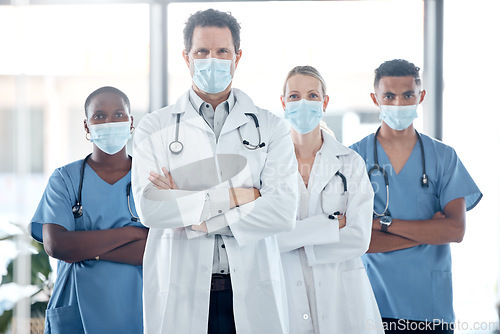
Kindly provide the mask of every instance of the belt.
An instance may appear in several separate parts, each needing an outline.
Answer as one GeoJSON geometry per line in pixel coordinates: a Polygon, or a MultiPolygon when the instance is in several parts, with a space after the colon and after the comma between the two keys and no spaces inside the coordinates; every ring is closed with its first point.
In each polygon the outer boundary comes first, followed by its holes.
{"type": "Polygon", "coordinates": [[[215,292],[220,291],[231,290],[231,281],[230,276],[228,273],[227,275],[213,274],[212,276],[211,287],[211,291],[215,292]]]}

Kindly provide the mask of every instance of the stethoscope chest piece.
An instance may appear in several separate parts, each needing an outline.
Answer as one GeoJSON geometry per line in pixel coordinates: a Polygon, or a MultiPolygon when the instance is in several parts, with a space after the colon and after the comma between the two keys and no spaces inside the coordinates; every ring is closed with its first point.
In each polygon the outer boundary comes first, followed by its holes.
{"type": "Polygon", "coordinates": [[[78,218],[82,216],[83,214],[83,206],[78,203],[72,207],[72,212],[74,216],[74,218],[78,218]]]}
{"type": "Polygon", "coordinates": [[[334,214],[328,215],[328,218],[334,220],[338,220],[340,219],[345,215],[340,212],[341,211],[335,211],[337,212],[332,213],[334,214]]]}
{"type": "Polygon", "coordinates": [[[169,145],[169,149],[171,152],[171,153],[176,155],[181,153],[183,149],[183,145],[180,141],[176,140],[174,141],[172,141],[169,145]]]}

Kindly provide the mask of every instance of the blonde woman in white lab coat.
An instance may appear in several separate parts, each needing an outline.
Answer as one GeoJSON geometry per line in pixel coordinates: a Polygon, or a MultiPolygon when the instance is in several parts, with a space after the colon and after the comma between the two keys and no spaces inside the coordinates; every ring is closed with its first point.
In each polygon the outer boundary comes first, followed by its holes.
{"type": "Polygon", "coordinates": [[[355,152],[339,143],[328,128],[321,124],[321,119],[329,101],[323,78],[316,69],[310,66],[298,66],[290,71],[285,82],[282,100],[285,116],[291,126],[291,133],[299,170],[298,180],[300,197],[296,219],[296,227],[293,231],[277,234],[285,275],[288,298],[291,333],[322,333],[329,334],[384,333],[376,301],[361,258],[368,248],[371,236],[373,193],[362,158],[355,152]]]}

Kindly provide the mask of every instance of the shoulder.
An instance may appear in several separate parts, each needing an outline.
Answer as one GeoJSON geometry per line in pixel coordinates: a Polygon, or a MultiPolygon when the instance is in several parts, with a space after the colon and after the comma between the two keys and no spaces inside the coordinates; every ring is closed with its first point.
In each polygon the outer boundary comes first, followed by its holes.
{"type": "Polygon", "coordinates": [[[189,91],[185,92],[175,103],[154,111],[149,113],[142,118],[138,124],[134,138],[142,138],[142,136],[154,133],[176,122],[172,115],[180,109],[184,110],[189,100],[189,91]]]}
{"type": "Polygon", "coordinates": [[[56,169],[53,173],[51,178],[54,177],[58,177],[65,178],[80,174],[82,165],[83,165],[84,159],[81,159],[60,167],[56,169]]]}
{"type": "Polygon", "coordinates": [[[451,157],[456,157],[457,155],[454,149],[450,146],[446,144],[441,141],[431,137],[425,134],[420,133],[420,134],[424,148],[424,150],[429,150],[435,154],[439,158],[448,159],[451,157]]]}
{"type": "Polygon", "coordinates": [[[351,145],[350,148],[362,156],[364,156],[370,151],[373,146],[374,134],[372,133],[359,141],[351,145]]]}
{"type": "Polygon", "coordinates": [[[279,128],[287,132],[289,131],[288,124],[281,118],[268,110],[259,107],[255,105],[252,99],[245,93],[237,88],[233,88],[233,92],[238,103],[243,107],[249,111],[247,112],[252,112],[256,115],[261,126],[268,127],[271,131],[274,129],[279,128]]]}

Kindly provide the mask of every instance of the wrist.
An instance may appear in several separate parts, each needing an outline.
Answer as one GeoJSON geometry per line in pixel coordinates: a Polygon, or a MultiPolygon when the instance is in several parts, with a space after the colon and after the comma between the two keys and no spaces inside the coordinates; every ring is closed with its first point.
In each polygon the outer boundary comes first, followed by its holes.
{"type": "Polygon", "coordinates": [[[379,221],[380,225],[380,230],[385,233],[389,233],[388,232],[389,227],[392,225],[392,217],[389,215],[384,215],[386,216],[382,216],[379,221]]]}

